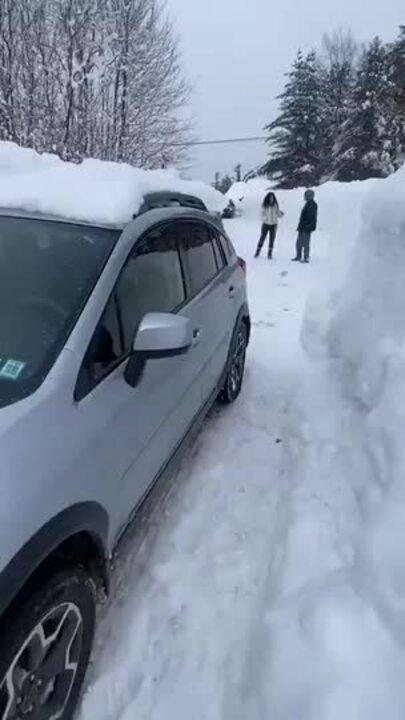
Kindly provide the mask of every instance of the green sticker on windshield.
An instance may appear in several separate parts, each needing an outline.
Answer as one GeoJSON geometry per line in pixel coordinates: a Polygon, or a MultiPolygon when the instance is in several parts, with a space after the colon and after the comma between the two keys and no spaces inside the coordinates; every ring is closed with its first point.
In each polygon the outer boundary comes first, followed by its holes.
{"type": "Polygon", "coordinates": [[[20,375],[25,367],[26,363],[11,359],[8,359],[0,370],[0,378],[16,381],[20,375]]]}

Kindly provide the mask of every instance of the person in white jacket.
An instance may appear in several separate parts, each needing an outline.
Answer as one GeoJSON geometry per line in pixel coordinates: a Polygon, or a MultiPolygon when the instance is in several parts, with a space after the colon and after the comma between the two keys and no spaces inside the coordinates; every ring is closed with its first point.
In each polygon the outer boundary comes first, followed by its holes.
{"type": "Polygon", "coordinates": [[[272,257],[277,231],[279,220],[285,214],[280,210],[276,196],[274,192],[270,192],[264,198],[262,206],[262,217],[263,221],[260,238],[258,244],[255,255],[255,257],[259,257],[262,248],[268,233],[269,235],[269,241],[268,258],[271,259],[272,257]]]}

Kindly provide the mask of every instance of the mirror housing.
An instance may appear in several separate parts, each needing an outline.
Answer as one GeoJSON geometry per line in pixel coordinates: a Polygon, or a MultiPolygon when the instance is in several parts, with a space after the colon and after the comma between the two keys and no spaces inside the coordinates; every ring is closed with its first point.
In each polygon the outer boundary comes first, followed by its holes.
{"type": "Polygon", "coordinates": [[[134,353],[141,354],[145,358],[157,358],[180,355],[188,351],[192,345],[193,337],[191,323],[189,319],[179,315],[159,313],[148,313],[141,322],[137,333],[135,337],[133,348],[134,353]]]}
{"type": "Polygon", "coordinates": [[[186,353],[192,345],[193,341],[192,323],[189,319],[179,315],[160,313],[148,313],[141,321],[133,343],[133,352],[128,362],[125,372],[125,379],[132,388],[136,386],[143,372],[146,361],[150,359],[158,359],[177,356],[186,353]]]}

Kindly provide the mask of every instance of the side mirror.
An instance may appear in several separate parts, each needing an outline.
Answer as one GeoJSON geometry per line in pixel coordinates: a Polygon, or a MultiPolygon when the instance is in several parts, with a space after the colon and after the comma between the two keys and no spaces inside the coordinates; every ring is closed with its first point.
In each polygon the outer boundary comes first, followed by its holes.
{"type": "Polygon", "coordinates": [[[149,313],[142,320],[135,338],[133,348],[134,352],[142,354],[144,358],[155,358],[179,355],[188,351],[192,345],[193,339],[191,321],[187,318],[178,315],[159,313],[149,313]]]}
{"type": "Polygon", "coordinates": [[[132,387],[136,386],[142,374],[146,360],[177,356],[186,353],[193,344],[193,334],[191,320],[180,315],[157,313],[147,313],[141,322],[135,337],[133,347],[133,353],[128,362],[125,373],[125,379],[132,387]]]}

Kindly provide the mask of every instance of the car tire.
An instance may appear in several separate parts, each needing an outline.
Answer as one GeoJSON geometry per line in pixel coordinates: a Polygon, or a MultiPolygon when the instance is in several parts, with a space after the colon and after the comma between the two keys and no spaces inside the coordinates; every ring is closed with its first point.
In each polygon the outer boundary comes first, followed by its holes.
{"type": "Polygon", "coordinates": [[[56,717],[60,720],[71,720],[79,697],[90,657],[94,635],[96,608],[95,587],[90,577],[79,568],[72,567],[55,574],[30,598],[10,615],[0,641],[0,720],[29,720],[30,716],[46,719],[56,717]]]}
{"type": "Polygon", "coordinates": [[[225,404],[231,404],[237,399],[241,391],[243,382],[247,347],[248,343],[248,331],[245,322],[240,321],[233,336],[227,366],[226,376],[223,387],[219,395],[219,401],[225,404]]]}

